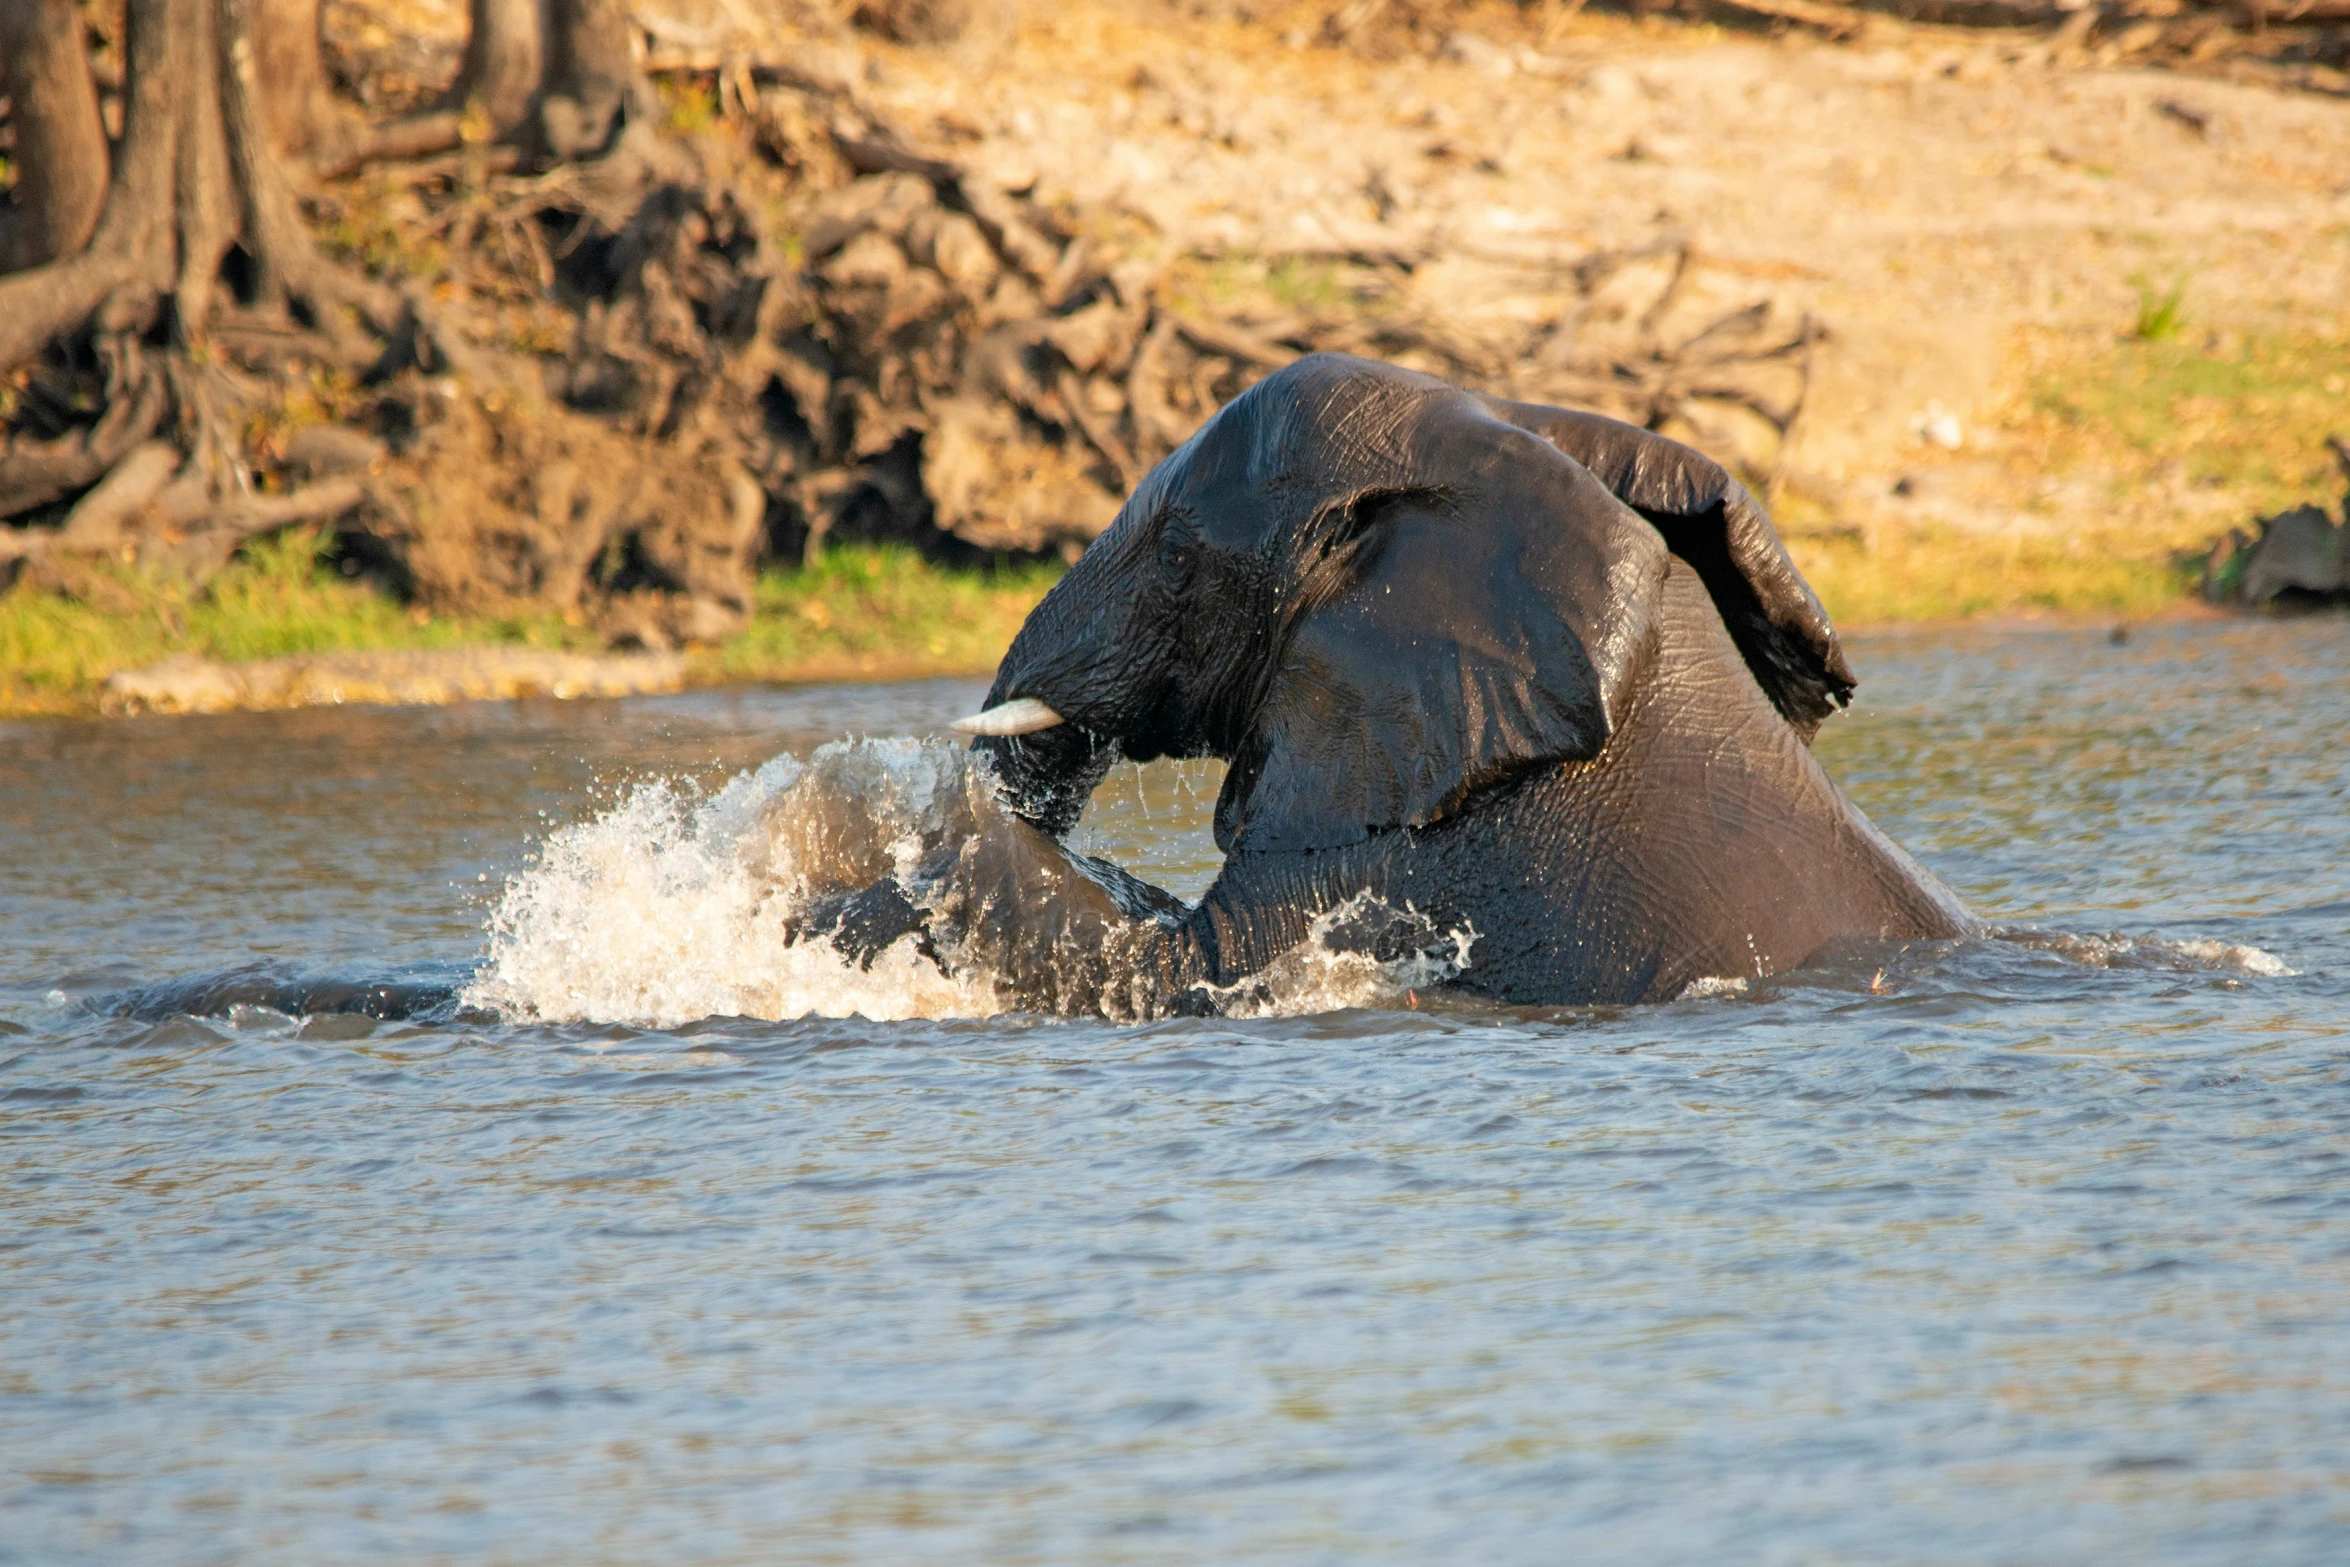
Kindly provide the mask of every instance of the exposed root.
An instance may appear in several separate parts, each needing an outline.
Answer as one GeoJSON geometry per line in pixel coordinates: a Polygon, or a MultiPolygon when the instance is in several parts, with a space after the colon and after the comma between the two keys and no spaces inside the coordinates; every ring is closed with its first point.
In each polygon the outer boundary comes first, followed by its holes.
{"type": "Polygon", "coordinates": [[[1693,325],[1683,303],[1701,254],[1680,234],[1552,267],[1563,309],[1508,336],[1482,339],[1410,307],[1399,279],[1428,256],[1347,253],[1353,298],[1305,313],[1253,299],[1205,307],[1184,281],[1197,253],[1120,251],[1105,215],[1061,212],[906,140],[857,97],[855,71],[816,53],[786,62],[731,57],[697,75],[740,134],[696,146],[658,136],[644,96],[621,106],[600,156],[521,175],[517,148],[458,139],[447,156],[298,194],[263,143],[251,52],[237,46],[253,0],[225,0],[230,39],[219,75],[157,111],[168,129],[148,208],[110,207],[99,237],[127,257],[121,234],[171,231],[174,276],[130,271],[96,311],[103,331],[62,334],[20,394],[0,456],[0,514],[31,525],[0,533],[0,557],[69,582],[63,562],[102,553],[201,580],[255,533],[297,521],[332,520],[344,558],[434,607],[555,606],[597,625],[611,641],[661,648],[723,636],[743,624],[762,555],[811,556],[827,539],[895,537],[951,551],[1078,552],[1143,475],[1233,395],[1302,353],[1326,349],[1378,356],[1511,396],[1576,403],[1696,437],[1766,470],[1803,408],[1815,327],[1777,325],[1767,300],[1693,325]],[[304,472],[279,428],[325,414],[365,428],[368,473],[304,472]],[[373,276],[314,237],[314,222],[347,235],[376,223],[433,259],[373,276]]]}

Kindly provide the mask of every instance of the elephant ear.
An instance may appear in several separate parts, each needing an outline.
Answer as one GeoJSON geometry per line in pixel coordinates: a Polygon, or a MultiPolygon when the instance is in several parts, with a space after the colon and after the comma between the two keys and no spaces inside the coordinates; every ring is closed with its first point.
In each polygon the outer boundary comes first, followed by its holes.
{"type": "Polygon", "coordinates": [[[1227,850],[1316,850],[1360,842],[1375,832],[1442,819],[1470,793],[1546,763],[1595,757],[1626,714],[1650,649],[1669,555],[1657,533],[1560,451],[1457,396],[1421,413],[1404,482],[1327,498],[1297,537],[1291,562],[1295,609],[1254,719],[1235,748],[1216,816],[1217,842],[1227,850]]]}
{"type": "Polygon", "coordinates": [[[1692,448],[1634,425],[1593,414],[1482,397],[1477,400],[1497,416],[1537,434],[1589,469],[1614,495],[1656,527],[1671,550],[1698,574],[1749,670],[1778,710],[1807,742],[1823,720],[1848,703],[1856,682],[1824,609],[1788,555],[1768,516],[1745,488],[1720,465],[1692,448]]]}

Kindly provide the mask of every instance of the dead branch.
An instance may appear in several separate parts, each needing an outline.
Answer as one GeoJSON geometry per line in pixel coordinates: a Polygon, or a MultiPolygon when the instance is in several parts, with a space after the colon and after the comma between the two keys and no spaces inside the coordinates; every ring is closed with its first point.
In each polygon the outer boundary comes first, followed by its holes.
{"type": "Polygon", "coordinates": [[[140,558],[199,584],[220,570],[245,542],[292,525],[335,519],[357,507],[368,497],[368,480],[362,475],[333,477],[285,494],[249,498],[206,512],[191,522],[179,539],[163,538],[139,546],[140,558]]]}

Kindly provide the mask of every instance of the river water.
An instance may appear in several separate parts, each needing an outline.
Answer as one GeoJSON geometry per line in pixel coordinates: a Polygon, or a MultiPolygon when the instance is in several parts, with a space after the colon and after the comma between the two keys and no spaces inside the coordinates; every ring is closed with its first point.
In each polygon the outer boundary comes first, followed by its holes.
{"type": "MultiPolygon", "coordinates": [[[[2350,1557],[2350,621],[2141,628],[2124,644],[2074,630],[1925,633],[1855,639],[1863,694],[1819,749],[1860,803],[2005,933],[1996,940],[1860,955],[1770,982],[1629,1010],[1467,1008],[1380,976],[1339,976],[1265,1017],[1119,1027],[987,1014],[987,997],[881,960],[869,975],[774,956],[742,825],[800,776],[792,763],[842,734],[921,735],[977,700],[980,682],[698,693],[653,700],[0,725],[0,1562],[332,1562],[2318,1562],[2350,1557]],[[467,989],[415,1019],[287,1015],[375,985],[382,1000],[467,989]],[[901,1021],[742,1016],[855,1008],[901,1021]]],[[[1206,883],[1212,775],[1161,768],[1115,775],[1084,829],[1093,843],[1188,894],[1206,883]]],[[[909,743],[854,752],[899,778],[941,754],[909,743]]]]}

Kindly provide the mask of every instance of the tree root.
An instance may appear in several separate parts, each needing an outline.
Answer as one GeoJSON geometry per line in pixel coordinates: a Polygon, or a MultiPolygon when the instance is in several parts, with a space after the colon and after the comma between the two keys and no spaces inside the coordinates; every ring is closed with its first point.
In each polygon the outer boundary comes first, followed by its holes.
{"type": "Polygon", "coordinates": [[[54,503],[96,482],[161,425],[169,409],[169,386],[152,368],[135,340],[120,335],[102,346],[100,355],[105,371],[105,414],[85,430],[44,441],[15,440],[0,453],[0,518],[54,503]]]}
{"type": "MultiPolygon", "coordinates": [[[[42,423],[0,453],[0,517],[56,505],[93,484],[59,529],[0,530],[0,571],[123,556],[200,582],[258,533],[300,522],[334,520],[347,555],[433,605],[482,609],[530,601],[580,615],[612,638],[658,648],[720,635],[743,623],[760,554],[810,557],[828,539],[889,537],[952,551],[1075,552],[1109,523],[1126,492],[1224,402],[1300,354],[1327,348],[1383,357],[1513,397],[1572,402],[1749,452],[1784,442],[1803,408],[1815,328],[1775,329],[1767,302],[1689,326],[1687,298],[1703,257],[1676,233],[1554,269],[1567,308],[1530,328],[1480,329],[1409,311],[1394,276],[1427,256],[1357,256],[1362,301],[1320,317],[1235,305],[1211,315],[1179,300],[1153,269],[1085,240],[1090,226],[905,142],[855,98],[854,73],[734,60],[720,82],[774,176],[713,179],[636,104],[599,160],[518,176],[519,150],[457,141],[453,159],[383,176],[411,188],[446,259],[446,299],[365,278],[322,254],[262,140],[251,56],[236,49],[255,0],[222,0],[210,138],[171,134],[160,162],[127,156],[100,237],[148,232],[173,265],[138,273],[85,310],[107,378],[105,418],[78,432],[52,410],[86,405],[90,373],[63,351],[35,379],[79,376],[74,397],[44,393],[42,423]],[[294,358],[351,370],[343,415],[362,409],[389,451],[377,469],[259,496],[254,480],[303,472],[263,415],[294,358]],[[212,299],[220,257],[233,239],[245,259],[243,300],[212,299]],[[147,362],[136,331],[169,324],[189,351],[147,362]],[[534,352],[491,346],[493,333],[530,331],[534,352]],[[235,227],[202,224],[204,191],[235,227]],[[122,195],[145,168],[145,207],[122,195]]],[[[138,16],[186,0],[131,0],[138,16]]],[[[185,102],[156,124],[190,125],[185,102]]]]}
{"type": "Polygon", "coordinates": [[[336,519],[360,506],[369,497],[368,479],[358,474],[326,479],[286,494],[252,497],[209,510],[192,521],[177,539],[167,538],[141,558],[199,585],[226,564],[238,548],[249,540],[293,525],[336,519]]]}
{"type": "Polygon", "coordinates": [[[42,585],[70,592],[77,586],[75,566],[98,560],[132,562],[200,589],[250,540],[293,525],[338,519],[369,500],[369,480],[359,475],[337,476],[285,494],[248,497],[178,517],[168,501],[176,484],[167,483],[181,466],[176,447],[153,441],[137,448],[76,506],[65,527],[57,530],[0,530],[0,588],[28,569],[42,585]]]}

